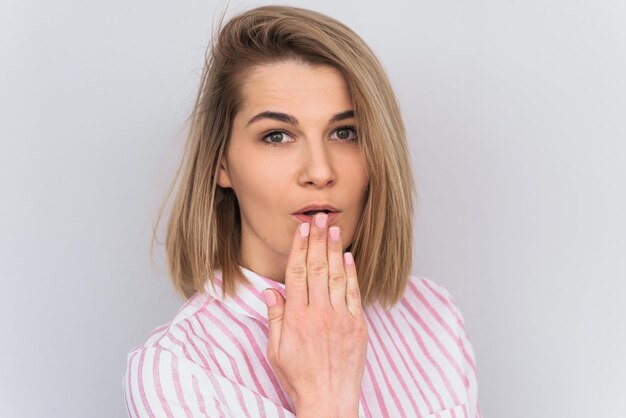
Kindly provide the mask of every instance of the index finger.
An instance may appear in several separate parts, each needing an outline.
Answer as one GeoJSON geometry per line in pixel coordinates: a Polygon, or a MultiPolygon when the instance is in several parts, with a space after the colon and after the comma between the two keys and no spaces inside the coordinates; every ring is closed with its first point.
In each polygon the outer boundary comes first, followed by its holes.
{"type": "Polygon", "coordinates": [[[285,275],[285,309],[304,309],[308,306],[307,272],[306,262],[308,247],[308,238],[310,230],[310,224],[305,222],[300,224],[296,229],[293,240],[291,251],[289,255],[285,275]]]}

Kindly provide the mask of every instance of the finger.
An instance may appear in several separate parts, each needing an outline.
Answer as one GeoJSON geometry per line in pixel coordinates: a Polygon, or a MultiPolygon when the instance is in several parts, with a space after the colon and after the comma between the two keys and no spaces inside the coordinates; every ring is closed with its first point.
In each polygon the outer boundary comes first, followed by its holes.
{"type": "Polygon", "coordinates": [[[322,212],[320,212],[315,215],[311,228],[309,239],[309,246],[306,260],[307,268],[307,276],[309,300],[309,305],[321,307],[330,307],[328,287],[328,267],[327,250],[328,230],[327,225],[328,215],[322,212]]]}
{"type": "Polygon", "coordinates": [[[305,309],[308,303],[307,274],[307,263],[306,265],[310,228],[310,223],[302,223],[295,231],[292,244],[292,248],[289,255],[285,275],[285,285],[286,309],[305,309]]]}
{"type": "Polygon", "coordinates": [[[362,317],[362,310],[361,295],[357,277],[356,266],[354,262],[352,252],[348,252],[344,254],[344,266],[346,273],[347,282],[346,287],[346,305],[351,314],[355,317],[362,317]]]}
{"type": "Polygon", "coordinates": [[[346,298],[346,276],[344,266],[342,242],[342,238],[340,234],[340,229],[337,225],[329,228],[328,253],[329,270],[328,283],[330,301],[332,306],[335,311],[347,313],[346,298]]]}
{"type": "Polygon", "coordinates": [[[268,358],[276,358],[276,353],[277,355],[281,335],[284,312],[285,300],[279,292],[272,290],[268,288],[263,291],[263,294],[265,299],[268,312],[268,322],[269,326],[267,352],[268,358]]]}

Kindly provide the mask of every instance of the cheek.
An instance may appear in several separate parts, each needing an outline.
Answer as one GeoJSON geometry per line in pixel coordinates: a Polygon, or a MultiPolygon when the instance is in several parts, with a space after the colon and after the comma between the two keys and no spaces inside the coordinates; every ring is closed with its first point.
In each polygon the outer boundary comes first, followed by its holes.
{"type": "Polygon", "coordinates": [[[351,194],[358,196],[362,196],[366,189],[369,183],[369,171],[365,160],[360,155],[356,154],[357,155],[351,155],[349,159],[346,159],[343,165],[343,176],[349,180],[346,183],[350,184],[351,194]]]}
{"type": "Polygon", "coordinates": [[[247,211],[258,211],[261,217],[263,213],[273,213],[269,210],[275,208],[284,196],[283,190],[286,190],[287,185],[285,184],[288,178],[285,172],[284,165],[279,164],[275,164],[270,161],[266,161],[258,157],[242,158],[233,173],[233,186],[242,207],[246,207],[247,211]]]}

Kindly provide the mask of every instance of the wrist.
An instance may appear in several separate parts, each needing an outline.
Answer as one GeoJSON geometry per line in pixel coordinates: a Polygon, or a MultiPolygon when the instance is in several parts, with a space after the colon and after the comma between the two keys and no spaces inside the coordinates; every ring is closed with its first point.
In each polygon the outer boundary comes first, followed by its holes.
{"type": "Polygon", "coordinates": [[[301,400],[295,404],[297,418],[357,418],[359,413],[359,399],[357,398],[353,400],[347,401],[340,400],[332,397],[326,397],[324,398],[310,398],[301,400]]]}

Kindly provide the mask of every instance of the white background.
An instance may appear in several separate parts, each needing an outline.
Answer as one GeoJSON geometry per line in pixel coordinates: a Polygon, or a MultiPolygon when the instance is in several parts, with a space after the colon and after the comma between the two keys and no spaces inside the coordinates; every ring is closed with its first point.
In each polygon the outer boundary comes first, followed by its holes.
{"type": "MultiPolygon", "coordinates": [[[[415,231],[414,273],[434,279],[450,290],[463,311],[477,356],[480,400],[485,417],[626,417],[626,302],[626,219],[626,1],[529,0],[336,2],[308,0],[288,3],[315,9],[343,21],[363,37],[381,59],[396,90],[407,126],[420,199],[415,231]]],[[[185,119],[191,109],[212,27],[227,2],[185,1],[110,1],[104,2],[3,0],[0,6],[0,312],[0,415],[4,417],[125,417],[122,383],[127,351],[144,341],[151,329],[170,320],[182,302],[173,294],[158,246],[154,263],[150,260],[149,241],[156,212],[178,162],[185,132],[185,119]]],[[[262,3],[232,1],[228,16],[262,3]]]]}

